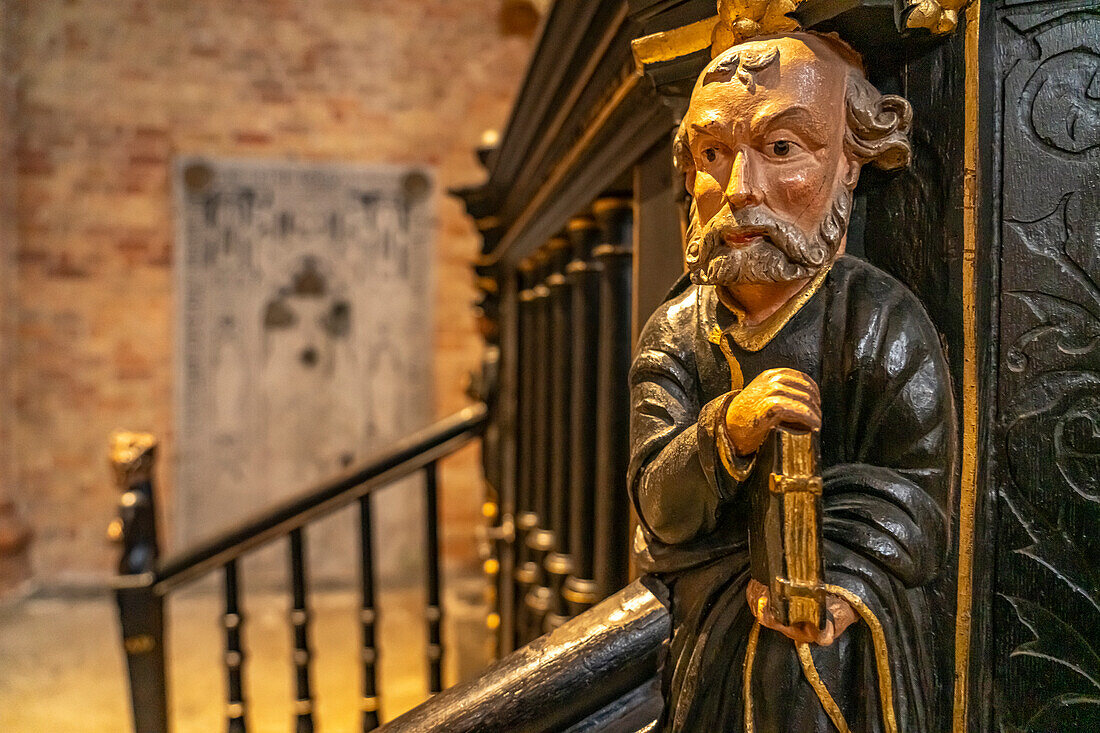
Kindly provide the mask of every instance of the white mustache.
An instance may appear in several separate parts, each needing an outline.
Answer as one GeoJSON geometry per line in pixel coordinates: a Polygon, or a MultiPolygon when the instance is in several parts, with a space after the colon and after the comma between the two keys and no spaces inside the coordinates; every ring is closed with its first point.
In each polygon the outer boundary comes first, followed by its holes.
{"type": "Polygon", "coordinates": [[[693,207],[693,224],[685,253],[685,261],[695,283],[702,284],[720,284],[726,282],[779,282],[810,277],[823,266],[838,249],[846,229],[852,202],[852,193],[842,186],[834,197],[831,208],[813,235],[807,235],[800,227],[783,220],[764,206],[749,207],[733,212],[725,208],[703,225],[693,207]]]}

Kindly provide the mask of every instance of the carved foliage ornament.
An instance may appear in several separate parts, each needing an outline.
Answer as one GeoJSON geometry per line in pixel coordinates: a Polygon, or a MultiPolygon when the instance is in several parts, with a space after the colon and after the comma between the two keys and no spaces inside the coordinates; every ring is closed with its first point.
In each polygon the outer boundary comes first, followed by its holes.
{"type": "MultiPolygon", "coordinates": [[[[717,24],[713,30],[711,51],[713,58],[733,46],[754,37],[802,30],[799,22],[791,16],[804,0],[717,0],[717,24]]],[[[959,13],[968,2],[964,0],[896,0],[896,16],[899,20],[899,30],[925,29],[936,35],[944,35],[952,32],[956,27],[959,13]]]]}

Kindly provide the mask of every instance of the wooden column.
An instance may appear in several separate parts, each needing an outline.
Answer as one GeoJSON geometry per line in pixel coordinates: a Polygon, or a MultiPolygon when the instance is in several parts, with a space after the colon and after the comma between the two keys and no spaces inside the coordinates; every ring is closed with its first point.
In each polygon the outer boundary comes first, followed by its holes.
{"type": "Polygon", "coordinates": [[[117,432],[112,437],[110,456],[118,487],[121,491],[118,518],[112,522],[107,534],[122,545],[115,594],[129,675],[132,711],[136,733],[168,733],[165,651],[165,619],[163,598],[153,587],[154,572],[159,552],[153,480],[157,443],[153,436],[145,433],[117,432]]]}
{"type": "Polygon", "coordinates": [[[671,288],[685,271],[683,257],[683,234],[680,203],[686,193],[682,177],[673,168],[670,131],[669,138],[656,145],[639,160],[633,170],[635,218],[633,232],[634,248],[632,306],[632,335],[635,340],[651,314],[660,305],[671,288]]]}

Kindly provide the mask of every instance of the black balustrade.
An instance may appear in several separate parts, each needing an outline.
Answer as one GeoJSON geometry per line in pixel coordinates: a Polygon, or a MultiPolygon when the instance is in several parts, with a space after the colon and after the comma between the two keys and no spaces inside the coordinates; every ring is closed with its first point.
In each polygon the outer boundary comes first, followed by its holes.
{"type": "Polygon", "coordinates": [[[169,729],[164,651],[164,602],[166,595],[188,583],[220,570],[223,574],[225,650],[224,661],[227,684],[227,730],[231,733],[245,733],[248,724],[244,691],[245,657],[242,641],[244,619],[238,559],[275,540],[287,538],[291,604],[289,616],[295,689],[294,722],[295,733],[311,733],[315,729],[310,633],[309,578],[305,529],[311,523],[357,501],[360,515],[361,602],[359,610],[362,633],[363,690],[361,730],[374,730],[379,723],[376,671],[374,552],[371,529],[371,495],[401,479],[423,470],[427,497],[427,602],[429,689],[433,694],[441,691],[443,658],[437,462],[482,433],[488,410],[480,403],[407,438],[362,465],[221,534],[210,541],[174,557],[158,560],[152,476],[156,442],[148,435],[126,433],[114,437],[112,459],[122,493],[118,518],[111,524],[110,535],[122,543],[123,552],[115,585],[124,647],[128,661],[135,733],[167,733],[169,729]]]}
{"type": "Polygon", "coordinates": [[[567,223],[564,235],[556,236],[509,272],[519,286],[514,289],[515,346],[502,348],[503,370],[513,376],[515,407],[511,436],[514,453],[515,522],[514,544],[499,546],[514,565],[512,593],[518,611],[501,632],[503,650],[513,649],[564,623],[625,584],[628,570],[628,536],[631,511],[625,487],[628,436],[627,377],[631,347],[631,285],[633,200],[629,194],[610,193],[594,201],[591,215],[576,216],[567,223]]]}

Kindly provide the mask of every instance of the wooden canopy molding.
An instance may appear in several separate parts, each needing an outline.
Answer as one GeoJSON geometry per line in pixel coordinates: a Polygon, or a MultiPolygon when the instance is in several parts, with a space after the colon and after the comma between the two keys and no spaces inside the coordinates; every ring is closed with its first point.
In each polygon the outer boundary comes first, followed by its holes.
{"type": "Polygon", "coordinates": [[[652,74],[659,74],[661,65],[680,67],[716,56],[733,45],[754,37],[801,30],[836,32],[865,56],[878,63],[895,61],[911,50],[919,51],[940,37],[954,31],[967,0],[775,0],[718,0],[716,14],[689,24],[637,38],[632,43],[633,56],[639,67],[652,74]]]}

